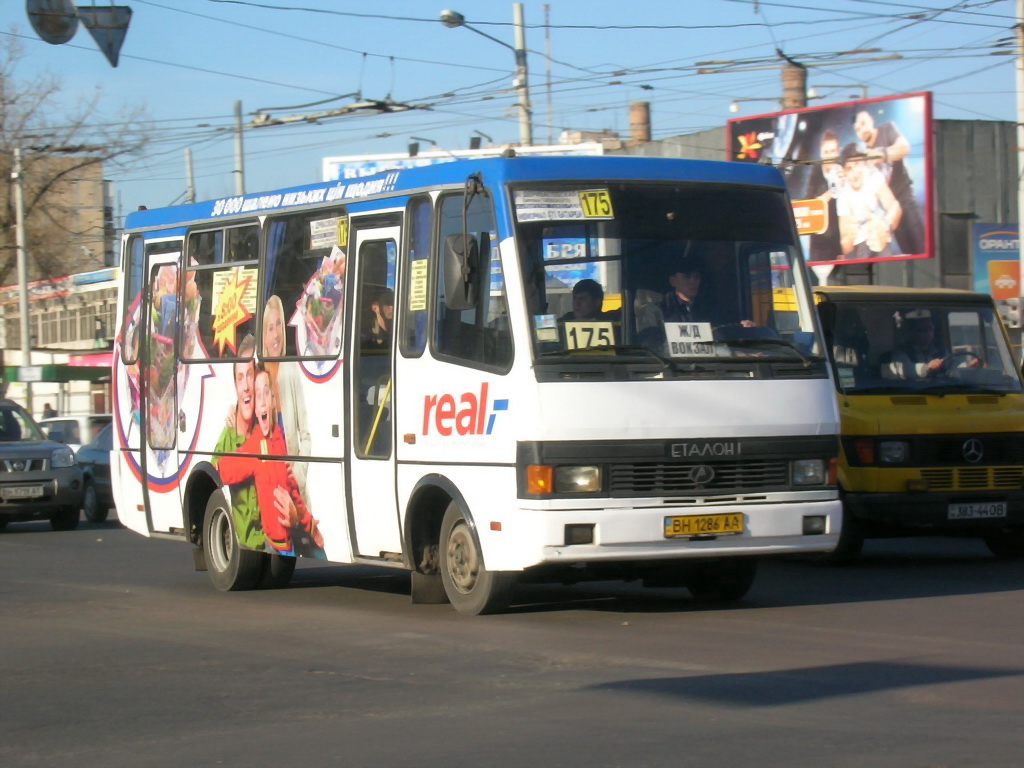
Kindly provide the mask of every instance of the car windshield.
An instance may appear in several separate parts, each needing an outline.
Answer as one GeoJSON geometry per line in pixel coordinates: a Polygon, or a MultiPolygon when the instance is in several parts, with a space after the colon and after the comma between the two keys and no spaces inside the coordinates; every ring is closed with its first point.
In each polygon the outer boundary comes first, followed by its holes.
{"type": "Polygon", "coordinates": [[[42,433],[26,411],[18,405],[0,405],[0,442],[15,442],[23,440],[41,440],[45,439],[42,433]]]}
{"type": "Polygon", "coordinates": [[[522,276],[531,326],[536,373],[558,379],[578,368],[604,369],[611,378],[640,367],[656,378],[731,375],[773,375],[773,366],[810,368],[810,375],[825,375],[825,365],[808,302],[799,251],[795,245],[790,204],[781,192],[763,188],[675,183],[534,184],[514,190],[522,276]]]}
{"type": "Polygon", "coordinates": [[[838,388],[846,394],[1004,394],[1021,392],[1023,387],[995,310],[988,304],[877,302],[861,304],[836,302],[833,316],[826,323],[838,388]]]}

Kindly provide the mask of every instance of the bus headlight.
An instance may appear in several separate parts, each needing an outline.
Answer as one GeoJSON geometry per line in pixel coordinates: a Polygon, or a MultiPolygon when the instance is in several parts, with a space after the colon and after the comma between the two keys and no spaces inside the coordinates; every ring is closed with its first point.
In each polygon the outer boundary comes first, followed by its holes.
{"type": "Polygon", "coordinates": [[[64,468],[73,466],[75,462],[73,451],[69,448],[65,447],[53,451],[51,458],[51,466],[55,468],[64,468]]]}
{"type": "Polygon", "coordinates": [[[601,475],[600,468],[596,466],[566,466],[554,468],[554,492],[559,493],[594,493],[601,490],[601,475]]]}
{"type": "Polygon", "coordinates": [[[825,462],[819,458],[812,460],[796,460],[792,462],[792,481],[793,485],[823,485],[826,481],[826,471],[825,462]]]}
{"type": "Polygon", "coordinates": [[[880,441],[878,448],[878,459],[880,463],[887,464],[901,464],[907,462],[909,455],[909,443],[905,441],[880,441]]]}

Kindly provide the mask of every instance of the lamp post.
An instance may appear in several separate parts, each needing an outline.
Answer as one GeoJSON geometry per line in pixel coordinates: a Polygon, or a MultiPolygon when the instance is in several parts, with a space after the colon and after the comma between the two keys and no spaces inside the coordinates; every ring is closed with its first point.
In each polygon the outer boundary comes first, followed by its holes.
{"type": "MultiPolygon", "coordinates": [[[[27,236],[25,224],[25,212],[23,186],[22,154],[20,146],[13,149],[13,163],[11,178],[14,183],[14,196],[17,232],[16,238],[17,258],[17,271],[19,286],[21,366],[22,370],[31,365],[31,351],[29,333],[29,316],[27,282],[27,236]]],[[[26,409],[32,413],[32,392],[31,383],[25,382],[26,409]]]]}
{"type": "Polygon", "coordinates": [[[516,72],[513,84],[518,94],[517,106],[519,113],[520,144],[524,146],[532,145],[532,114],[528,86],[528,75],[525,42],[523,7],[522,3],[513,3],[515,37],[515,47],[467,24],[462,14],[452,10],[443,10],[440,14],[440,20],[448,28],[464,27],[477,34],[512,50],[515,54],[516,72]]]}

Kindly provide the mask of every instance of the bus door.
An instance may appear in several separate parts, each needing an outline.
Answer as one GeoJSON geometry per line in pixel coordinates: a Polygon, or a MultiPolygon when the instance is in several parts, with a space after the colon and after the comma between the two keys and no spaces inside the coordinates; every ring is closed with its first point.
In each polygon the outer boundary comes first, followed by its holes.
{"type": "Polygon", "coordinates": [[[184,527],[180,498],[177,444],[178,419],[177,394],[178,365],[176,348],[181,314],[179,310],[181,246],[174,251],[146,254],[145,267],[146,284],[143,292],[140,328],[142,332],[139,362],[140,408],[139,413],[143,448],[140,453],[141,473],[148,528],[150,532],[180,533],[184,527]]]}
{"type": "Polygon", "coordinates": [[[400,553],[402,549],[396,490],[396,474],[394,444],[394,296],[397,256],[401,232],[399,216],[375,217],[370,224],[354,222],[350,255],[355,254],[354,272],[350,261],[349,274],[356,278],[353,294],[353,317],[348,370],[348,391],[349,431],[346,469],[353,551],[360,557],[381,558],[387,553],[400,553]]]}

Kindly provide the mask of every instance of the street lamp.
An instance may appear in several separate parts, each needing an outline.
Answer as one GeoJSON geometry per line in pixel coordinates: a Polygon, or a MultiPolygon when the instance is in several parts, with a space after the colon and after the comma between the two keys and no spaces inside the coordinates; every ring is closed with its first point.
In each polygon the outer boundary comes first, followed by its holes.
{"type": "Polygon", "coordinates": [[[439,15],[440,21],[448,28],[462,27],[514,51],[516,65],[516,73],[513,85],[518,93],[518,101],[520,136],[520,144],[524,146],[532,145],[532,115],[528,87],[528,80],[523,11],[522,3],[513,3],[515,38],[515,47],[466,23],[464,15],[454,10],[442,10],[439,15]]]}

